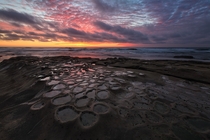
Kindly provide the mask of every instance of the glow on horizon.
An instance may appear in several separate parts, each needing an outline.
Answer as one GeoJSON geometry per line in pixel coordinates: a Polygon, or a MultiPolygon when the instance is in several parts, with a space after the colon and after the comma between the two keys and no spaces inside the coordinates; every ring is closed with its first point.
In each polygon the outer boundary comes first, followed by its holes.
{"type": "MultiPolygon", "coordinates": [[[[17,41],[0,41],[0,47],[73,47],[77,48],[90,47],[96,48],[97,47],[131,47],[136,46],[136,45],[129,43],[122,43],[100,42],[69,42],[57,41],[47,42],[33,41],[29,41],[19,40],[17,41]]],[[[140,46],[142,45],[137,45],[140,46]]]]}

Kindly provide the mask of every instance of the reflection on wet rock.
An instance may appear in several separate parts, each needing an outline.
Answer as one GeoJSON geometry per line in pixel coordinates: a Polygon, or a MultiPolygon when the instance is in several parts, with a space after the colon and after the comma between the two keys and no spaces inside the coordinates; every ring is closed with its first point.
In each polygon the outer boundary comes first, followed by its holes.
{"type": "Polygon", "coordinates": [[[42,109],[45,105],[46,104],[42,101],[40,101],[31,106],[31,109],[34,110],[38,110],[42,109]]]}
{"type": "Polygon", "coordinates": [[[46,81],[50,80],[50,77],[46,77],[44,78],[39,80],[42,81],[46,81]]]}
{"type": "Polygon", "coordinates": [[[51,86],[52,85],[56,85],[60,83],[60,81],[53,80],[47,83],[47,84],[51,86]]]}
{"type": "Polygon", "coordinates": [[[55,90],[64,89],[66,86],[63,84],[60,84],[56,85],[53,89],[55,90]]]}

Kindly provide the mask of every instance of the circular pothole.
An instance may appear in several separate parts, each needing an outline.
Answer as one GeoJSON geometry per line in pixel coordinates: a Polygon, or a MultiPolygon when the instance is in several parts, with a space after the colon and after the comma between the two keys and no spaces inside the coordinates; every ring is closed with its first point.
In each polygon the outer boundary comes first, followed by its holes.
{"type": "Polygon", "coordinates": [[[73,93],[77,93],[76,94],[81,92],[85,89],[81,87],[75,87],[73,91],[73,93]]]}
{"type": "Polygon", "coordinates": [[[44,97],[51,98],[56,96],[60,94],[62,92],[60,91],[53,90],[53,91],[48,92],[44,94],[44,97]]]}
{"type": "Polygon", "coordinates": [[[52,104],[56,105],[60,105],[65,104],[71,101],[71,96],[69,95],[65,96],[57,97],[53,99],[52,100],[52,104]]]}
{"type": "Polygon", "coordinates": [[[75,101],[75,106],[78,107],[85,107],[89,104],[90,100],[90,98],[88,98],[85,96],[81,98],[80,98],[75,101]]]}
{"type": "Polygon", "coordinates": [[[59,108],[58,108],[55,113],[55,118],[62,123],[67,123],[65,122],[73,121],[79,116],[79,112],[75,110],[75,108],[71,106],[64,106],[59,108]]]}
{"type": "Polygon", "coordinates": [[[80,117],[80,121],[82,125],[82,126],[86,128],[91,127],[96,124],[97,120],[98,120],[98,116],[94,113],[89,111],[85,111],[84,113],[83,111],[80,117]]]}
{"type": "Polygon", "coordinates": [[[53,89],[55,90],[64,89],[66,86],[63,84],[60,84],[56,85],[53,89]]]}
{"type": "Polygon", "coordinates": [[[98,114],[106,114],[109,110],[109,106],[106,105],[102,103],[98,103],[93,106],[93,111],[98,114]]]}
{"type": "Polygon", "coordinates": [[[105,90],[101,91],[100,90],[97,94],[97,97],[100,99],[108,99],[109,97],[109,92],[105,90]]]}

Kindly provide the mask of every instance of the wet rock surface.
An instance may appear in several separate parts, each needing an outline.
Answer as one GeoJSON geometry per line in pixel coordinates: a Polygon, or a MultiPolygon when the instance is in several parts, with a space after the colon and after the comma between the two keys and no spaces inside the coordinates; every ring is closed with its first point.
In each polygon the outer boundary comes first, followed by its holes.
{"type": "Polygon", "coordinates": [[[210,73],[209,64],[196,62],[194,64],[191,62],[165,61],[142,61],[126,59],[109,59],[105,60],[91,59],[83,59],[67,57],[46,58],[28,57],[20,57],[0,62],[0,140],[15,139],[116,139],[200,139],[210,139],[210,88],[209,81],[203,78],[205,74],[210,73]],[[192,79],[184,75],[188,69],[192,79]],[[168,65],[175,68],[171,70],[168,65]],[[180,75],[176,74],[181,71],[180,75]],[[138,64],[139,67],[134,67],[138,64]]]}

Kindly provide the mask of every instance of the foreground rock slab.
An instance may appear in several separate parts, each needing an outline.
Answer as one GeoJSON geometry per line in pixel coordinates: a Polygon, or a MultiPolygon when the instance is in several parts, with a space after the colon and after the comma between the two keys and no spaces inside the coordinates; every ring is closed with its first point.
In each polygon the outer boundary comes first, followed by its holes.
{"type": "Polygon", "coordinates": [[[173,139],[210,139],[210,82],[208,78],[210,74],[210,67],[209,63],[186,61],[145,61],[129,59],[108,59],[104,60],[94,59],[85,59],[66,57],[50,57],[46,58],[28,57],[19,57],[6,60],[0,64],[0,140],[12,140],[29,139],[33,140],[42,139],[100,139],[104,140],[109,139],[173,139]]]}

